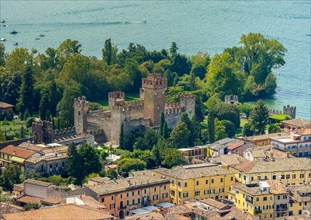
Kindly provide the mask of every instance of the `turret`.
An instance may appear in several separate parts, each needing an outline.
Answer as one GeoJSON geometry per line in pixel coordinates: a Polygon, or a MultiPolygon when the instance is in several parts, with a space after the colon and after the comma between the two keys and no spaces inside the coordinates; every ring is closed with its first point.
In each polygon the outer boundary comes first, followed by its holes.
{"type": "Polygon", "coordinates": [[[75,100],[74,101],[74,125],[78,134],[85,133],[86,133],[87,129],[87,115],[89,107],[89,103],[84,96],[73,99],[75,100]]]}
{"type": "Polygon", "coordinates": [[[166,78],[161,76],[160,74],[150,73],[147,78],[143,78],[142,81],[143,96],[144,104],[144,109],[143,116],[146,120],[147,119],[149,118],[151,122],[151,126],[158,126],[160,123],[160,118],[161,112],[164,112],[165,102],[165,98],[164,94],[166,89],[167,89],[167,80],[166,78]]]}
{"type": "Polygon", "coordinates": [[[180,106],[184,107],[185,111],[188,115],[189,118],[192,118],[195,114],[195,107],[196,97],[195,95],[185,94],[180,96],[180,106]]]}
{"type": "Polygon", "coordinates": [[[123,106],[125,103],[125,93],[120,91],[116,91],[114,92],[109,92],[108,95],[108,100],[109,106],[112,110],[114,108],[112,107],[119,106],[123,106]]]}

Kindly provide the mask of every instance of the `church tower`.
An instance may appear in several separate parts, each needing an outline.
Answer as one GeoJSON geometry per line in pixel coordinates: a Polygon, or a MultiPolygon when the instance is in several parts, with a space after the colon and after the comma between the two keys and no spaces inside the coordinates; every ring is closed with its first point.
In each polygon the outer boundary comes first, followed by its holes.
{"type": "Polygon", "coordinates": [[[160,74],[150,73],[147,78],[143,78],[142,81],[142,87],[141,96],[143,96],[144,104],[143,118],[147,119],[149,118],[151,122],[151,126],[159,126],[160,122],[160,116],[163,111],[164,113],[165,101],[165,97],[164,93],[167,88],[167,79],[161,76],[160,74]]]}

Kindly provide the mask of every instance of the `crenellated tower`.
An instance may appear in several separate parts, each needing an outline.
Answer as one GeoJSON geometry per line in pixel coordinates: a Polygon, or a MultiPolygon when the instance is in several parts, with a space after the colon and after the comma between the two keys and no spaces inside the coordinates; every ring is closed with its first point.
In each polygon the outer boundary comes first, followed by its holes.
{"type": "Polygon", "coordinates": [[[158,126],[160,123],[160,118],[161,112],[164,112],[165,102],[165,97],[164,93],[167,88],[167,80],[166,78],[161,76],[160,74],[150,73],[147,78],[143,78],[142,81],[142,85],[141,98],[143,95],[144,104],[143,118],[147,119],[149,118],[151,122],[151,126],[158,126]]]}
{"type": "Polygon", "coordinates": [[[108,100],[109,106],[112,110],[114,108],[112,107],[119,106],[123,106],[125,103],[125,93],[120,91],[116,91],[114,92],[109,92],[108,95],[108,100]]]}
{"type": "Polygon", "coordinates": [[[287,114],[288,115],[292,117],[290,118],[294,119],[296,116],[296,106],[292,106],[286,105],[288,106],[283,106],[283,114],[287,114]]]}
{"type": "Polygon", "coordinates": [[[191,118],[195,115],[195,111],[196,97],[197,96],[189,94],[185,94],[180,96],[180,106],[182,106],[187,114],[188,114],[188,117],[191,118]]]}
{"type": "Polygon", "coordinates": [[[78,134],[85,133],[87,132],[87,115],[89,108],[89,103],[84,96],[73,99],[75,100],[74,101],[74,126],[78,134]]]}
{"type": "Polygon", "coordinates": [[[34,121],[32,125],[32,142],[35,144],[43,144],[41,143],[47,144],[52,143],[54,138],[53,129],[53,123],[48,121],[34,121]]]}

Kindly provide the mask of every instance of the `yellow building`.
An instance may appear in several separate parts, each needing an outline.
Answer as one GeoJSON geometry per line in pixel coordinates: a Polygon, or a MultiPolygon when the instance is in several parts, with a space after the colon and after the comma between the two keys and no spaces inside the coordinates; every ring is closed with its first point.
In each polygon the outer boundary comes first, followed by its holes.
{"type": "Polygon", "coordinates": [[[258,184],[250,184],[246,185],[239,183],[234,184],[231,188],[229,198],[236,206],[236,207],[253,215],[257,216],[261,219],[273,219],[277,217],[286,216],[288,215],[288,210],[289,192],[287,191],[285,186],[278,181],[263,181],[258,184]]]}
{"type": "Polygon", "coordinates": [[[236,179],[240,182],[244,184],[254,184],[259,183],[260,180],[280,180],[283,184],[296,185],[307,183],[311,183],[311,159],[307,158],[287,158],[285,159],[280,159],[273,161],[255,161],[247,162],[240,164],[230,166],[229,170],[230,170],[236,173],[236,179]]]}
{"type": "Polygon", "coordinates": [[[228,191],[230,190],[230,186],[235,183],[235,173],[213,164],[200,164],[196,165],[191,165],[179,167],[176,167],[172,169],[161,168],[153,170],[153,174],[170,179],[170,194],[171,202],[175,204],[183,204],[185,201],[193,199],[200,199],[211,198],[215,199],[222,198],[228,198],[228,191]]]}
{"type": "Polygon", "coordinates": [[[289,210],[289,214],[290,216],[294,215],[293,216],[301,215],[303,210],[310,210],[311,206],[311,185],[305,184],[301,184],[303,185],[295,186],[289,186],[288,189],[290,193],[289,210]]]}

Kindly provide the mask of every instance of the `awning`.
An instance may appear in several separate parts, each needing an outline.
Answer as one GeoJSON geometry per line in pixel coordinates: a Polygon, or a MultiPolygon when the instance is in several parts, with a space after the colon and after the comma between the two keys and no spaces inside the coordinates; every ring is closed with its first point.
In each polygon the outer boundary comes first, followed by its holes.
{"type": "Polygon", "coordinates": [[[14,156],[12,158],[11,156],[11,161],[23,164],[25,160],[25,159],[14,156]]]}

